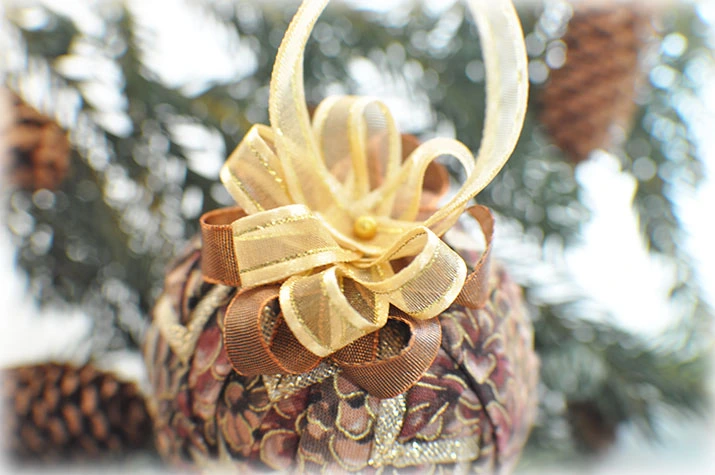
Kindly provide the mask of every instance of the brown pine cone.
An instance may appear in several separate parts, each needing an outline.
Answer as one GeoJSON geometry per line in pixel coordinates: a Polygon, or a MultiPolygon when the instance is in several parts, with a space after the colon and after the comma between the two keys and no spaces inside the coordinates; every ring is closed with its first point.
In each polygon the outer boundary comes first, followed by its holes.
{"type": "Polygon", "coordinates": [[[616,436],[617,422],[609,419],[598,407],[593,401],[570,401],[568,404],[568,416],[574,438],[578,447],[582,450],[588,453],[597,454],[602,453],[612,447],[616,440],[616,436]]]}
{"type": "MultiPolygon", "coordinates": [[[[491,267],[488,301],[482,309],[470,309],[456,303],[440,315],[441,345],[435,359],[416,384],[396,397],[385,399],[369,394],[353,382],[340,367],[326,359],[307,374],[242,376],[233,370],[224,343],[224,317],[236,288],[205,283],[202,271],[202,245],[196,238],[170,267],[144,343],[144,353],[152,392],[147,399],[153,414],[157,449],[162,457],[176,467],[220,472],[263,473],[276,470],[280,473],[510,473],[514,468],[536,416],[539,361],[533,347],[533,331],[521,290],[496,263],[491,267]]],[[[403,350],[411,336],[408,329],[389,323],[381,331],[377,346],[378,356],[384,359],[403,350]]],[[[473,238],[459,223],[453,228],[454,248],[468,262],[476,262],[482,253],[468,244],[473,238]]],[[[403,154],[408,155],[419,142],[415,137],[402,135],[403,154]]],[[[436,191],[441,179],[425,179],[425,192],[436,191]]]]}
{"type": "Polygon", "coordinates": [[[0,89],[2,114],[10,118],[0,122],[0,166],[11,184],[27,190],[49,189],[54,190],[58,188],[68,173],[70,156],[70,144],[66,134],[52,118],[42,114],[22,101],[19,97],[5,90],[0,89]],[[6,106],[10,111],[5,111],[6,106]]]}
{"type": "Polygon", "coordinates": [[[639,53],[644,45],[643,37],[649,17],[634,5],[594,2],[574,5],[574,14],[563,39],[567,47],[567,59],[562,68],[553,70],[549,81],[542,92],[541,102],[542,106],[541,120],[556,145],[564,151],[570,160],[577,163],[585,160],[592,150],[614,146],[614,127],[629,128],[636,109],[634,98],[642,73],[639,61],[639,53]]]}
{"type": "Polygon", "coordinates": [[[112,374],[100,371],[90,365],[80,367],[64,364],[49,363],[33,366],[23,366],[3,371],[4,424],[6,433],[3,439],[10,455],[17,460],[44,461],[63,459],[89,460],[107,456],[117,456],[130,449],[138,449],[148,446],[152,437],[151,422],[145,403],[135,384],[120,381],[112,374]]]}
{"type": "MultiPolygon", "coordinates": [[[[370,395],[347,379],[338,368],[326,362],[304,375],[242,377],[232,370],[223,342],[225,310],[235,288],[205,284],[201,276],[201,244],[197,241],[173,264],[166,277],[163,298],[169,302],[169,314],[157,311],[143,348],[153,394],[148,397],[155,419],[157,449],[164,459],[177,467],[189,470],[196,467],[221,473],[264,473],[274,470],[283,473],[510,473],[519,457],[535,415],[539,366],[532,344],[533,335],[520,290],[496,264],[490,279],[490,298],[485,308],[472,311],[456,304],[441,315],[442,343],[436,360],[415,386],[396,398],[380,399],[370,395]],[[192,353],[185,360],[175,353],[167,336],[183,334],[183,327],[188,331],[177,342],[195,341],[192,353]]],[[[477,260],[465,250],[470,262],[477,260]]]]}

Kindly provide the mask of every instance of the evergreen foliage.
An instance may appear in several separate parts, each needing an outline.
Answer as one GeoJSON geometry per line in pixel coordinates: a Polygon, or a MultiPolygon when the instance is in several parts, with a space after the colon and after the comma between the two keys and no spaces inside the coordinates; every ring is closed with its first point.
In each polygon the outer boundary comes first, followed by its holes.
{"type": "MultiPolygon", "coordinates": [[[[8,53],[0,66],[6,86],[67,128],[74,148],[71,174],[62,187],[49,195],[17,190],[4,190],[5,220],[16,238],[19,265],[29,277],[29,293],[44,306],[80,306],[96,320],[93,341],[96,355],[117,348],[139,348],[154,297],[160,292],[165,265],[196,231],[200,213],[231,202],[217,180],[217,169],[208,171],[202,159],[230,152],[253,123],[267,122],[268,80],[279,41],[293,10],[253,1],[224,2],[216,0],[186,4],[207,25],[206,34],[218,31],[235,33],[251,72],[231,82],[215,82],[191,91],[166,85],[146,58],[152,37],[121,4],[101,4],[102,33],[81,31],[74,20],[48,8],[34,7],[32,23],[27,9],[9,7],[0,29],[8,53]]],[[[608,425],[630,422],[653,434],[655,413],[664,406],[687,414],[704,410],[706,398],[704,383],[711,316],[693,279],[693,262],[678,244],[684,235],[674,194],[698,183],[701,170],[692,124],[704,67],[712,67],[712,55],[704,43],[702,20],[688,8],[672,13],[653,37],[654,51],[647,60],[652,85],[643,85],[634,127],[616,151],[626,171],[639,180],[634,202],[649,249],[677,265],[679,278],[672,297],[684,311],[675,336],[653,343],[610,324],[604,310],[573,285],[561,265],[546,258],[545,245],[561,250],[575,242],[589,214],[581,201],[574,167],[550,141],[538,122],[539,81],[535,79],[524,134],[511,161],[478,200],[496,210],[505,230],[500,254],[526,291],[536,325],[536,345],[542,359],[542,409],[531,442],[535,454],[547,449],[561,457],[578,447],[581,434],[568,432],[569,405],[588,403],[608,425]],[[558,286],[569,288],[569,292],[552,292],[558,286]]],[[[312,103],[333,92],[370,93],[358,76],[366,71],[413,105],[406,126],[421,137],[451,132],[475,151],[479,146],[484,97],[483,70],[473,25],[459,5],[438,14],[422,7],[385,15],[334,7],[321,18],[306,53],[306,91],[312,103]]],[[[558,24],[553,10],[531,7],[520,10],[525,33],[545,43],[557,41],[567,23],[558,24]]],[[[531,51],[532,60],[542,67],[546,46],[531,51]]]]}

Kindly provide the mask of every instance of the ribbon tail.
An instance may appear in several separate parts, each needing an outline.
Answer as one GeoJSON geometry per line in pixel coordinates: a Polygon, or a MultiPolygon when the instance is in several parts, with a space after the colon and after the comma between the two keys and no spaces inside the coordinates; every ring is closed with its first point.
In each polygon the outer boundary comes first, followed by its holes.
{"type": "Polygon", "coordinates": [[[469,274],[461,291],[455,302],[459,304],[473,309],[482,308],[484,307],[489,296],[489,280],[491,264],[491,253],[495,222],[494,217],[490,209],[484,206],[475,205],[467,210],[470,215],[480,224],[486,240],[486,247],[480,258],[475,265],[472,272],[469,274]]]}
{"type": "Polygon", "coordinates": [[[248,376],[267,374],[299,374],[312,370],[320,363],[320,359],[308,351],[296,340],[279,312],[278,301],[279,289],[276,285],[241,291],[235,296],[227,308],[224,320],[224,344],[232,367],[241,375],[248,376]]]}
{"type": "Polygon", "coordinates": [[[332,355],[333,361],[339,366],[346,377],[372,395],[381,398],[391,398],[403,393],[416,384],[435,359],[440,348],[442,336],[439,319],[415,320],[403,315],[390,316],[387,326],[380,331],[364,337],[332,355]],[[404,333],[409,335],[407,343],[396,355],[383,357],[378,353],[382,338],[387,340],[391,347],[404,333]]]}

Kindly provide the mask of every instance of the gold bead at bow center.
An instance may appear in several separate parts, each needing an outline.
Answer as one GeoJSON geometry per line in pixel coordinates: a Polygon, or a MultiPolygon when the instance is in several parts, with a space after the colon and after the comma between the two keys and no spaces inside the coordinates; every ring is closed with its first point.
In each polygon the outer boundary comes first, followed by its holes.
{"type": "Polygon", "coordinates": [[[356,237],[363,240],[369,240],[375,237],[377,233],[378,227],[377,221],[373,217],[369,216],[360,216],[355,220],[354,224],[353,231],[356,237]]]}

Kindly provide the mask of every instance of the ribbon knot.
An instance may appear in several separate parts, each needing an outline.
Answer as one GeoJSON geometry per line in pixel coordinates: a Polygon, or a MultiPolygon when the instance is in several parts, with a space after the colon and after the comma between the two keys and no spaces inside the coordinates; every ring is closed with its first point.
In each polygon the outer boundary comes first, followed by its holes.
{"type": "MultiPolygon", "coordinates": [[[[296,14],[279,49],[271,81],[269,106],[270,126],[254,125],[220,171],[222,181],[241,209],[239,213],[221,213],[204,216],[204,272],[210,281],[212,265],[220,267],[234,285],[247,289],[276,286],[283,320],[300,344],[319,357],[330,356],[384,327],[393,308],[406,320],[426,321],[440,314],[463,293],[468,268],[462,258],[440,238],[458,220],[472,198],[488,184],[511,155],[523,123],[527,91],[525,54],[519,21],[510,1],[469,0],[478,25],[487,73],[487,108],[483,140],[477,159],[466,146],[455,140],[440,138],[427,141],[403,158],[401,135],[388,108],[375,99],[351,96],[328,97],[320,104],[311,122],[305,102],[303,83],[303,55],[308,36],[328,0],[305,0],[296,14]],[[440,206],[434,205],[440,195],[433,185],[437,158],[451,156],[463,167],[467,178],[455,195],[440,206]],[[207,246],[207,234],[217,233],[219,246],[207,246]]],[[[480,221],[485,226],[491,231],[492,222],[485,218],[480,221]]],[[[484,210],[475,212],[484,218],[484,210]]]]}

